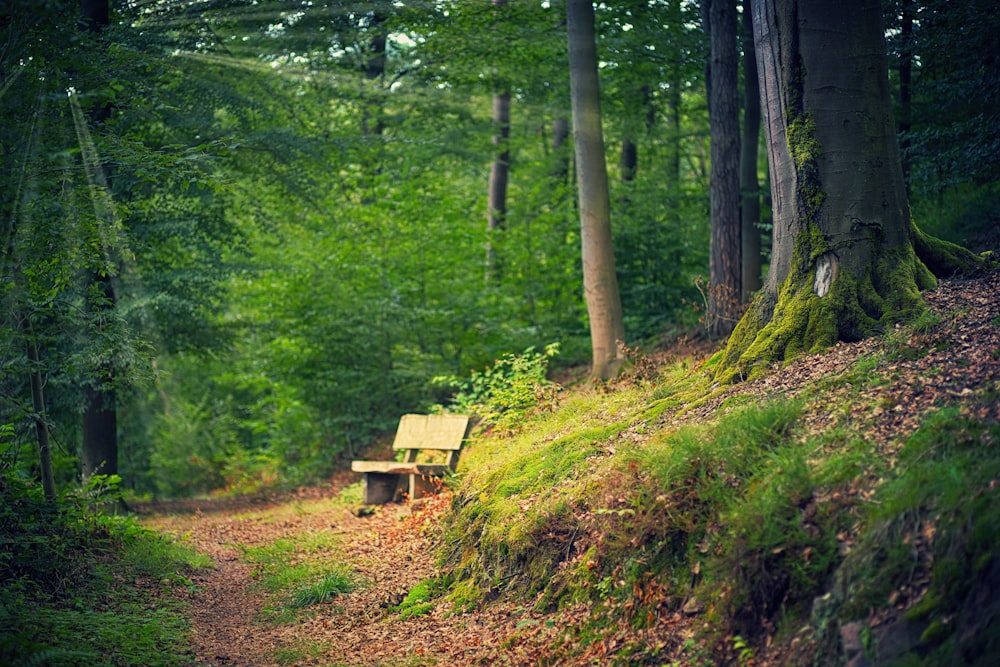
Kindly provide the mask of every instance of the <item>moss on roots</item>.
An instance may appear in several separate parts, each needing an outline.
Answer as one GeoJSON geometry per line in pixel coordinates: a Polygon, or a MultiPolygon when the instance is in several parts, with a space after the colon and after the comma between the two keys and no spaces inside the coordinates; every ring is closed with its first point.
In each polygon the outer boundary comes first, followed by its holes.
{"type": "Polygon", "coordinates": [[[978,256],[965,248],[941,239],[930,236],[921,231],[911,219],[909,231],[910,240],[917,255],[931,275],[931,287],[937,284],[933,277],[944,278],[955,276],[970,277],[983,273],[998,264],[987,257],[978,256]]]}
{"type": "MultiPolygon", "coordinates": [[[[858,277],[847,271],[839,272],[827,296],[819,297],[813,289],[817,256],[811,250],[812,243],[803,240],[797,250],[802,253],[809,247],[805,269],[793,272],[779,288],[777,299],[765,292],[758,295],[730,338],[716,374],[716,381],[731,382],[754,378],[762,373],[772,364],[789,360],[798,354],[816,352],[839,341],[855,341],[888,330],[897,323],[908,321],[922,313],[926,308],[919,291],[933,285],[933,277],[909,245],[884,253],[864,276],[858,277]]],[[[807,230],[799,236],[813,236],[807,230]]]]}

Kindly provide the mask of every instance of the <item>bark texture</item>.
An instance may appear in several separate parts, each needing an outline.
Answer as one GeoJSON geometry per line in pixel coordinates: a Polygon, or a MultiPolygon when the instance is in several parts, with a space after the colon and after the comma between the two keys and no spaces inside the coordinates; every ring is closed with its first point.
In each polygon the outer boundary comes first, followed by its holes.
{"type": "Polygon", "coordinates": [[[761,244],[758,226],[760,219],[760,187],[757,169],[759,151],[758,147],[761,121],[759,83],[753,35],[751,2],[744,0],[742,19],[742,38],[744,57],[744,116],[742,136],[740,144],[740,181],[741,199],[740,203],[742,264],[742,302],[749,302],[753,295],[761,286],[761,244]]]}
{"type": "Polygon", "coordinates": [[[494,235],[504,228],[507,212],[507,196],[509,176],[510,153],[508,147],[510,128],[510,110],[511,98],[509,92],[495,94],[493,98],[493,119],[495,130],[492,141],[496,151],[490,170],[488,184],[488,199],[487,226],[490,240],[487,244],[487,283],[500,277],[500,268],[495,246],[492,241],[494,235]]]}
{"type": "Polygon", "coordinates": [[[711,139],[711,169],[710,192],[711,226],[709,315],[709,327],[713,334],[723,336],[731,332],[737,321],[742,297],[740,194],[739,168],[740,154],[736,0],[703,0],[708,9],[704,13],[708,21],[711,45],[709,80],[709,108],[711,139]]]}
{"type": "Polygon", "coordinates": [[[853,341],[879,332],[924,310],[919,290],[934,286],[936,277],[917,256],[935,257],[932,269],[940,275],[968,269],[978,263],[971,253],[920,235],[910,221],[890,98],[880,2],[876,0],[754,0],[752,10],[772,187],[774,242],[771,267],[766,283],[728,343],[718,374],[721,379],[738,379],[799,352],[822,348],[839,340],[853,341]]]}
{"type": "MultiPolygon", "coordinates": [[[[487,225],[488,237],[486,251],[486,284],[500,280],[501,268],[494,241],[497,233],[504,229],[507,212],[507,197],[510,162],[509,142],[511,94],[506,90],[499,90],[494,93],[492,107],[494,130],[492,141],[494,148],[494,155],[489,174],[488,185],[487,225]]],[[[507,4],[507,0],[493,0],[493,5],[497,8],[502,8],[507,4]]]]}
{"type": "Polygon", "coordinates": [[[624,325],[617,281],[610,220],[610,198],[602,129],[596,55],[594,9],[591,0],[567,0],[567,11],[571,96],[581,229],[581,240],[585,298],[588,310],[593,356],[591,375],[599,379],[609,379],[617,374],[623,362],[624,325]]]}
{"type": "MultiPolygon", "coordinates": [[[[82,465],[82,475],[84,479],[96,474],[109,475],[118,473],[117,403],[114,365],[110,361],[96,371],[97,375],[85,389],[85,406],[83,416],[81,453],[82,465]]],[[[82,0],[82,24],[85,29],[94,32],[101,32],[109,23],[109,0],[82,0]]],[[[90,306],[99,313],[103,310],[114,310],[117,300],[111,276],[94,274],[92,278],[96,291],[104,297],[90,306]]],[[[91,110],[92,122],[98,126],[109,118],[111,109],[105,105],[91,110]]],[[[101,186],[110,191],[109,165],[103,163],[97,166],[103,180],[101,186]]]]}

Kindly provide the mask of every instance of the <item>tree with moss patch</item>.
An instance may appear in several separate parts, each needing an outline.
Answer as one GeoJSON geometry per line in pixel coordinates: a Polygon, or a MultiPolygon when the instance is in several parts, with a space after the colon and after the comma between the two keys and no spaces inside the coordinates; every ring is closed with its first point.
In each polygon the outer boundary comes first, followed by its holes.
{"type": "Polygon", "coordinates": [[[925,306],[918,292],[936,285],[936,278],[979,270],[984,262],[964,249],[923,235],[910,219],[891,107],[880,3],[876,0],[849,0],[833,3],[822,0],[754,0],[753,21],[772,184],[774,239],[772,262],[766,283],[730,338],[719,372],[720,380],[738,379],[797,353],[870,336],[919,313],[925,306]]]}

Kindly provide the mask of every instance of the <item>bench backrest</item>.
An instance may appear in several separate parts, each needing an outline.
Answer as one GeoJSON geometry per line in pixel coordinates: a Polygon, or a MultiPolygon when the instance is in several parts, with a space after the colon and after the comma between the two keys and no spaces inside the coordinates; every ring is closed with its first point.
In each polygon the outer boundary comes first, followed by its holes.
{"type": "Polygon", "coordinates": [[[456,415],[434,414],[430,415],[414,414],[402,415],[393,444],[393,450],[408,450],[405,460],[414,461],[419,450],[438,450],[450,452],[447,463],[453,468],[457,462],[458,453],[470,428],[470,418],[465,415],[456,415]]]}

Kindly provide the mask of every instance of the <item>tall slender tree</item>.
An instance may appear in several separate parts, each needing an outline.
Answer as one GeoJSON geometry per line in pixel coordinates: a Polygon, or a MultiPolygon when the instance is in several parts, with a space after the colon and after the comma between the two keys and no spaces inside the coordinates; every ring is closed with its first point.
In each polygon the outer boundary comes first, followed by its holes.
{"type": "Polygon", "coordinates": [[[910,221],[891,104],[881,8],[879,0],[753,0],[753,19],[771,173],[774,214],[774,247],[768,279],[730,339],[717,376],[727,379],[746,376],[771,362],[840,341],[858,340],[917,314],[925,307],[918,291],[935,285],[935,276],[979,269],[983,261],[961,248],[925,236],[910,221]]]}
{"type": "Polygon", "coordinates": [[[742,138],[740,144],[740,200],[742,279],[742,302],[747,303],[761,286],[761,244],[758,226],[760,219],[760,186],[757,169],[761,120],[759,85],[752,27],[752,8],[750,0],[743,0],[742,29],[744,88],[742,138]]]}
{"type": "MultiPolygon", "coordinates": [[[[117,474],[118,468],[117,401],[115,383],[115,367],[107,360],[95,372],[95,376],[85,386],[86,403],[83,415],[83,437],[81,449],[82,474],[85,479],[95,474],[117,474]]],[[[113,311],[117,299],[113,282],[113,272],[103,271],[92,275],[91,302],[96,322],[105,321],[105,311],[113,311]]],[[[81,0],[81,27],[97,36],[109,25],[110,15],[108,0],[81,0]]],[[[89,155],[88,146],[81,146],[84,160],[93,163],[86,166],[91,179],[92,196],[99,198],[108,198],[105,165],[98,163],[96,154],[89,155]]],[[[98,103],[91,111],[92,122],[97,125],[107,120],[110,114],[109,104],[98,103]]],[[[103,211],[97,222],[106,225],[110,223],[107,207],[102,206],[103,211]]],[[[83,137],[88,136],[81,128],[78,134],[83,137]]]]}
{"type": "Polygon", "coordinates": [[[708,77],[709,91],[709,113],[711,133],[711,173],[710,186],[711,238],[708,324],[713,334],[721,336],[728,335],[737,321],[742,294],[741,279],[742,273],[741,254],[740,189],[739,173],[740,153],[736,0],[703,0],[703,12],[711,45],[708,77]]]}
{"type": "Polygon", "coordinates": [[[581,240],[585,298],[589,315],[592,351],[592,376],[599,379],[609,379],[617,374],[624,360],[622,345],[626,340],[616,273],[611,231],[609,186],[601,121],[601,111],[597,64],[594,6],[591,0],[567,0],[567,23],[573,129],[581,226],[581,240]]]}

